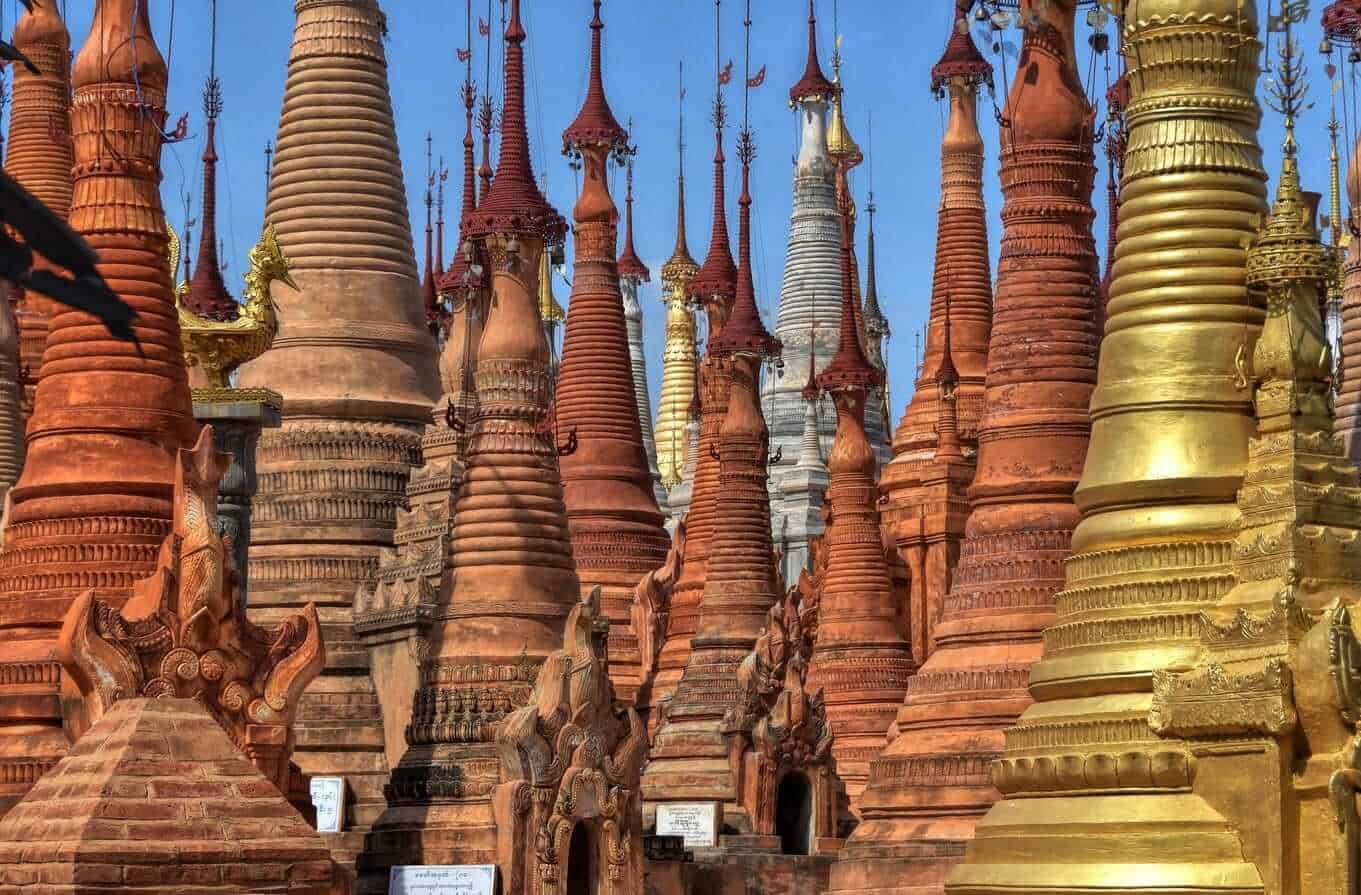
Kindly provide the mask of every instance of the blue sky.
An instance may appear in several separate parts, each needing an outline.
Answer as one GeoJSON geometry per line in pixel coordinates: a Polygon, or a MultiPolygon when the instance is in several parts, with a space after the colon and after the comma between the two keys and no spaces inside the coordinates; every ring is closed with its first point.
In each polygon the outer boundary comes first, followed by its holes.
{"type": "MultiPolygon", "coordinates": [[[[903,411],[915,374],[914,341],[929,304],[938,194],[939,144],[946,109],[929,92],[929,72],[948,36],[955,0],[840,0],[847,110],[852,132],[872,158],[852,179],[862,210],[871,166],[880,213],[876,224],[880,297],[894,332],[887,353],[895,416],[903,411]]],[[[633,118],[636,144],[636,245],[655,278],[643,291],[651,389],[659,387],[663,313],[655,274],[674,246],[677,63],[685,59],[689,235],[692,254],[702,260],[710,227],[712,132],[707,116],[714,83],[713,5],[705,0],[607,0],[604,60],[607,94],[620,122],[633,118]]],[[[218,127],[220,222],[230,285],[238,292],[246,255],[261,226],[265,194],[263,149],[277,125],[294,17],[289,0],[225,0],[219,10],[218,65],[226,106],[218,127]]],[[[447,201],[451,219],[457,207],[463,112],[456,93],[463,76],[454,51],[465,44],[463,0],[383,0],[390,27],[388,50],[391,85],[418,256],[423,252],[426,133],[452,170],[447,201]]],[[[752,71],[768,65],[766,85],[752,93],[751,114],[761,152],[753,167],[755,280],[759,300],[772,323],[783,269],[796,125],[787,105],[787,88],[801,75],[807,51],[804,0],[753,0],[752,71]]],[[[576,194],[576,177],[560,153],[560,134],[579,109],[586,85],[590,0],[522,0],[528,38],[528,117],[536,170],[549,173],[548,196],[568,215],[576,194]]],[[[150,0],[153,26],[171,67],[170,115],[190,113],[191,139],[165,149],[163,195],[171,223],[182,225],[185,190],[198,202],[202,129],[201,91],[209,59],[209,0],[150,0]]],[[[1327,191],[1327,84],[1316,21],[1301,31],[1318,105],[1301,123],[1305,187],[1327,191]]],[[[738,75],[728,93],[733,119],[741,117],[742,7],[740,0],[724,0],[722,59],[735,59],[738,75]]],[[[1001,202],[996,179],[997,135],[990,108],[981,114],[989,159],[984,180],[995,260],[1001,202]]],[[[93,0],[64,0],[76,48],[89,31],[93,0]]],[[[833,43],[833,1],[818,0],[820,50],[825,68],[833,43]]],[[[1105,158],[1098,153],[1096,238],[1105,252],[1105,158]]],[[[1269,111],[1261,134],[1272,174],[1278,165],[1279,123],[1269,111]]],[[[732,128],[728,129],[730,201],[738,192],[732,128]]],[[[1,0],[6,35],[15,21],[18,0],[1,0]]],[[[475,73],[483,70],[486,43],[474,35],[475,73]]],[[[1095,95],[1104,96],[1103,60],[1095,61],[1095,95]]],[[[1082,68],[1087,71],[1086,27],[1079,24],[1082,68]]],[[[624,185],[619,171],[614,195],[622,210],[624,185]]],[[[486,15],[487,0],[474,0],[475,15],[486,15]]],[[[453,250],[455,224],[450,226],[446,256],[453,250]]],[[[736,239],[736,204],[728,211],[736,239]]],[[[558,295],[565,303],[568,289],[559,282],[558,295]]]]}

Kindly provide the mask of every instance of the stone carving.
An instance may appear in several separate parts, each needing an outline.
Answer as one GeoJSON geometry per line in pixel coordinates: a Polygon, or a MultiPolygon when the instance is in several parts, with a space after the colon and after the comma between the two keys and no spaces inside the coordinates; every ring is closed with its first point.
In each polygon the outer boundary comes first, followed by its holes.
{"type": "Polygon", "coordinates": [[[497,727],[496,742],[505,781],[497,797],[497,804],[514,806],[508,828],[497,833],[511,849],[505,892],[527,895],[556,895],[567,892],[568,857],[574,829],[581,824],[589,830],[598,892],[642,893],[640,774],[647,751],[647,731],[636,710],[619,704],[604,659],[609,622],[600,611],[600,587],[593,587],[568,616],[562,649],[548,656],[540,669],[528,704],[510,713],[497,727]]]}
{"type": "Polygon", "coordinates": [[[686,537],[686,522],[682,519],[672,531],[671,548],[662,566],[644,575],[636,587],[630,615],[634,635],[638,642],[639,662],[644,691],[650,692],[652,677],[655,673],[668,625],[672,595],[683,571],[686,537]]]}
{"type": "Polygon", "coordinates": [[[821,839],[837,835],[840,786],[832,761],[833,732],[827,718],[823,690],[809,691],[807,676],[813,650],[818,612],[816,605],[805,606],[798,586],[768,612],[765,631],[758,637],[753,651],[743,659],[737,670],[739,701],[724,714],[722,732],[734,740],[733,760],[742,764],[743,797],[756,834],[769,836],[777,834],[777,791],[784,774],[804,773],[813,788],[813,834],[821,839]]]}
{"type": "Polygon", "coordinates": [[[122,610],[97,599],[92,589],[75,600],[64,622],[57,648],[61,661],[77,683],[94,720],[108,712],[117,700],[139,697],[196,698],[228,731],[233,741],[281,791],[287,791],[294,722],[302,692],[322,669],[324,654],[319,618],[312,604],[271,631],[248,622],[236,590],[236,574],[229,561],[230,547],[217,531],[217,484],[229,460],[213,447],[211,427],[204,426],[194,450],[180,450],[176,473],[173,531],[162,544],[156,573],[138,583],[122,610]]]}

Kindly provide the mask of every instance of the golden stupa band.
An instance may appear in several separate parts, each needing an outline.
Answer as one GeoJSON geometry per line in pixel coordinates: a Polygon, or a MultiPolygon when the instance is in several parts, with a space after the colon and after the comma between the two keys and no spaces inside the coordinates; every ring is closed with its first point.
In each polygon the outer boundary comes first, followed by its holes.
{"type": "MultiPolygon", "coordinates": [[[[1043,657],[1030,674],[1035,703],[1007,734],[1005,752],[992,773],[1003,798],[989,811],[946,887],[950,895],[1018,893],[1354,895],[1358,890],[1357,721],[1361,716],[1361,654],[1347,608],[1361,597],[1361,496],[1357,473],[1331,431],[1328,379],[1331,364],[1317,301],[1331,273],[1314,221],[1318,199],[1301,191],[1289,135],[1275,202],[1268,215],[1256,92],[1263,45],[1255,0],[1131,0],[1125,3],[1122,40],[1131,93],[1114,276],[1092,410],[1092,439],[1076,499],[1082,514],[1043,657]]],[[[1269,93],[1283,105],[1288,125],[1300,104],[1288,61],[1275,61],[1269,93]]]]}

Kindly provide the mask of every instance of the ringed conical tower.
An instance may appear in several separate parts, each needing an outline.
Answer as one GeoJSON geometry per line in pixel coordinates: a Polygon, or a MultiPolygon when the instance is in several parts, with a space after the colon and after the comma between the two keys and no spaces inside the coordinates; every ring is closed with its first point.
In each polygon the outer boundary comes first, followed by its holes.
{"type": "MultiPolygon", "coordinates": [[[[825,77],[818,58],[817,25],[814,1],[808,3],[806,60],[802,76],[789,90],[789,101],[799,120],[800,143],[794,171],[793,202],[776,330],[784,345],[784,375],[767,377],[763,386],[763,409],[772,433],[773,447],[783,458],[772,469],[772,514],[777,543],[785,554],[785,580],[796,581],[800,570],[808,566],[808,540],[822,534],[821,490],[799,487],[800,477],[792,474],[800,452],[807,406],[802,394],[812,357],[831,358],[836,351],[840,307],[840,214],[838,209],[837,162],[829,145],[829,114],[838,97],[839,86],[825,77]],[[815,330],[825,341],[814,348],[808,341],[815,330]],[[782,488],[784,478],[789,477],[791,488],[782,488]]],[[[836,412],[829,399],[820,398],[817,414],[819,436],[824,454],[829,450],[836,430],[836,412]]],[[[882,443],[883,423],[877,410],[872,415],[873,442],[882,443]]]]}
{"type": "Polygon", "coordinates": [[[884,386],[886,375],[866,357],[856,323],[849,202],[843,202],[841,231],[842,305],[837,350],[816,379],[816,390],[831,394],[837,411],[837,431],[828,460],[826,563],[819,594],[817,632],[809,667],[808,690],[822,689],[833,739],[830,753],[854,810],[869,779],[871,761],[887,743],[886,734],[902,700],[913,669],[910,648],[899,627],[899,613],[889,575],[881,529],[877,483],[878,460],[865,429],[865,409],[870,393],[884,386]]]}
{"type": "MultiPolygon", "coordinates": [[[[1075,498],[1081,512],[1054,621],[1043,634],[1043,657],[1031,670],[1028,689],[1035,702],[1005,734],[1005,751],[993,766],[992,780],[1003,797],[977,824],[974,840],[945,887],[951,895],[1092,890],[1110,894],[1187,891],[1263,892],[1263,880],[1215,802],[1201,788],[1218,764],[1211,746],[1157,735],[1151,726],[1155,683],[1166,671],[1192,667],[1201,648],[1202,615],[1234,587],[1235,540],[1242,520],[1237,501],[1254,432],[1252,357],[1264,317],[1259,297],[1248,289],[1247,250],[1266,209],[1255,90],[1259,72],[1258,5],[1230,0],[1156,0],[1130,5],[1121,34],[1130,87],[1118,241],[1098,383],[1091,402],[1092,440],[1075,498]]],[[[1272,793],[1244,789],[1244,776],[1235,782],[1239,809],[1258,814],[1272,793]]],[[[1215,717],[1236,718],[1228,687],[1223,696],[1204,697],[1215,717]]],[[[1269,759],[1274,767],[1290,767],[1284,755],[1269,759]]]]}
{"type": "Polygon", "coordinates": [[[0,681],[0,807],[9,807],[67,748],[62,722],[77,736],[86,726],[77,700],[64,705],[59,667],[53,651],[59,627],[73,599],[89,589],[110,605],[122,606],[136,581],[153,573],[162,540],[170,533],[176,452],[194,443],[200,427],[193,419],[166,250],[168,237],[159,192],[168,72],[151,30],[147,0],[132,3],[98,0],[90,35],[74,63],[72,110],[75,161],[70,223],[97,253],[101,274],[138,315],[132,326],[141,346],[112,338],[102,322],[88,314],[60,305],[50,319],[42,376],[29,426],[28,462],[12,494],[6,541],[0,556],[0,637],[5,655],[0,681]]]}
{"type": "MultiPolygon", "coordinates": [[[[73,144],[71,134],[71,39],[56,0],[34,0],[31,10],[25,10],[16,24],[11,43],[34,63],[40,72],[35,74],[22,64],[12,65],[13,79],[5,171],[64,221],[70,214],[73,185],[73,144]]],[[[23,378],[25,420],[31,414],[50,318],[58,308],[49,298],[28,290],[18,298],[15,311],[19,330],[18,366],[23,378]]],[[[34,262],[40,265],[44,263],[39,255],[34,262]]]]}
{"type": "Polygon", "coordinates": [[[611,620],[610,673],[622,699],[632,702],[642,681],[638,645],[629,619],[634,589],[643,576],[661,566],[671,543],[653,493],[652,477],[641,431],[616,253],[618,212],[609,193],[606,167],[612,157],[621,160],[631,151],[627,132],[616,122],[605,95],[601,67],[602,24],[599,0],[595,0],[592,20],[589,85],[584,105],[573,123],[563,133],[564,144],[584,162],[582,190],[574,209],[574,276],[555,396],[555,424],[559,438],[568,438],[575,449],[565,451],[559,462],[577,572],[584,587],[601,586],[601,611],[611,620]]]}
{"type": "Polygon", "coordinates": [[[700,421],[695,467],[690,482],[690,497],[683,567],[672,594],[667,629],[647,704],[657,706],[673,694],[689,659],[690,641],[698,625],[702,595],[705,589],[709,543],[716,526],[716,500],[719,488],[718,434],[727,413],[729,379],[726,366],[712,362],[711,349],[732,308],[736,292],[737,270],[732,255],[726,215],[725,171],[726,159],[723,149],[723,132],[728,121],[723,91],[719,22],[721,0],[715,3],[716,36],[715,93],[712,113],[715,137],[712,226],[709,248],[704,262],[689,282],[689,301],[705,313],[709,340],[696,379],[700,390],[699,417],[700,421]]]}
{"type": "Polygon", "coordinates": [[[740,772],[729,760],[729,743],[722,723],[728,710],[737,708],[742,695],[735,684],[738,668],[764,630],[767,613],[779,598],[770,522],[770,499],[766,488],[769,438],[759,399],[761,371],[765,362],[779,356],[782,343],[765,329],[756,302],[752,268],[750,168],[757,150],[749,119],[751,3],[744,23],[748,30],[745,110],[737,150],[742,166],[739,231],[739,257],[732,310],[708,344],[705,402],[713,395],[706,383],[714,369],[723,368],[727,394],[725,413],[716,440],[717,477],[712,528],[708,541],[699,613],[683,673],[656,732],[641,786],[650,811],[659,803],[700,798],[721,802],[723,821],[741,833],[753,832],[752,820],[742,800],[740,772]]]}
{"type": "MultiPolygon", "coordinates": [[[[657,447],[658,468],[663,486],[670,492],[682,481],[687,446],[686,427],[689,421],[689,407],[694,393],[697,365],[696,322],[687,297],[689,285],[700,268],[689,253],[686,229],[686,207],[684,167],[684,105],[678,113],[676,243],[671,256],[660,270],[666,314],[665,344],[663,358],[663,375],[659,396],[654,434],[657,447]]],[[[679,96],[682,105],[685,93],[682,85],[679,96]]]]}
{"type": "Polygon", "coordinates": [[[992,68],[979,53],[968,30],[973,0],[944,0],[954,7],[953,24],[944,54],[932,70],[931,87],[938,100],[949,101],[949,113],[941,149],[941,195],[938,213],[932,296],[924,355],[913,395],[893,437],[893,460],[883,468],[880,486],[887,500],[882,510],[885,524],[911,574],[910,623],[914,657],[922,664],[934,648],[934,632],[958,559],[968,513],[966,489],[973,478],[983,406],[992,307],[990,252],[983,190],[984,146],[978,125],[978,93],[992,83],[992,68]],[[957,373],[957,389],[953,399],[964,463],[949,457],[937,462],[939,442],[937,428],[943,406],[935,378],[947,359],[943,347],[947,321],[952,335],[949,363],[957,373]]]}
{"type": "MultiPolygon", "coordinates": [[[[532,168],[525,122],[523,29],[519,0],[511,0],[504,63],[505,90],[500,153],[494,181],[466,222],[465,236],[485,246],[493,295],[480,344],[476,366],[477,410],[469,432],[464,483],[457,496],[450,536],[453,585],[437,606],[406,738],[409,747],[386,787],[388,811],[367,839],[361,865],[361,891],[386,892],[389,867],[398,864],[499,864],[508,857],[498,852],[499,821],[492,793],[503,781],[495,738],[498,722],[527,702],[544,658],[561,647],[565,619],[581,598],[551,422],[550,353],[538,310],[540,255],[565,235],[565,222],[538,190],[532,168]]],[[[622,380],[628,397],[627,346],[622,380]]]]}
{"type": "Polygon", "coordinates": [[[666,493],[662,486],[657,463],[657,447],[654,432],[643,328],[643,317],[640,293],[642,285],[651,281],[651,272],[638,255],[634,243],[633,212],[633,158],[631,153],[627,163],[627,180],[624,246],[619,255],[618,268],[626,323],[635,398],[641,433],[652,479],[654,496],[661,511],[666,512],[666,493]]]}
{"type": "MultiPolygon", "coordinates": [[[[1077,511],[1071,498],[1084,462],[1089,431],[1087,407],[1096,376],[1098,280],[1091,199],[1094,182],[1093,112],[1079,80],[1073,38],[1078,0],[1022,1],[1020,14],[1025,27],[1020,65],[1027,74],[1013,80],[1002,131],[1003,238],[988,354],[983,416],[978,425],[977,473],[968,492],[971,508],[958,565],[930,632],[934,647],[912,681],[896,721],[897,736],[873,764],[862,806],[863,819],[834,870],[836,891],[937,892],[971,835],[973,825],[997,796],[988,769],[1003,747],[1003,732],[1027,705],[1026,679],[1041,650],[1040,634],[1050,620],[1077,511]]],[[[951,326],[939,328],[939,362],[956,369],[955,326],[976,339],[987,297],[975,259],[962,272],[961,301],[974,301],[973,314],[956,316],[947,267],[943,308],[951,326]]],[[[964,409],[937,388],[938,407],[958,418],[964,409]]],[[[973,100],[960,83],[955,109],[973,100]]],[[[954,437],[954,426],[936,427],[954,437]]]]}
{"type": "Polygon", "coordinates": [[[275,388],[284,394],[283,427],[263,433],[257,453],[260,485],[254,508],[250,565],[252,616],[270,624],[309,600],[317,603],[328,644],[326,669],[306,694],[298,719],[296,762],[307,774],[342,774],[354,795],[345,827],[370,824],[381,809],[386,770],[379,708],[365,653],[351,627],[355,589],[374,575],[380,548],[389,547],[411,468],[419,459],[420,434],[438,393],[433,340],[426,328],[388,87],[384,37],[388,22],[377,0],[295,0],[296,21],[266,209],[267,222],[274,226],[299,290],[274,289],[280,329],[271,349],[241,369],[239,386],[275,388]]]}

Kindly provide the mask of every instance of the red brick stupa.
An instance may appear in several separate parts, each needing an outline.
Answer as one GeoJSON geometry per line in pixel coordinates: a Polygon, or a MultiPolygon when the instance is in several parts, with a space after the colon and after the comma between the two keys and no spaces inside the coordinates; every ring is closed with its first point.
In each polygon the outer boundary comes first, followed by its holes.
{"type": "MultiPolygon", "coordinates": [[[[0,680],[0,808],[9,805],[66,751],[59,669],[52,653],[59,625],[73,599],[86,589],[113,606],[123,605],[136,581],[153,572],[162,541],[170,531],[176,451],[193,444],[200,427],[193,419],[170,274],[166,264],[167,229],[159,195],[167,71],[152,34],[147,1],[98,0],[91,33],[74,64],[73,131],[76,147],[70,224],[98,253],[100,272],[138,315],[132,326],[141,346],[113,338],[99,320],[82,312],[59,306],[51,318],[42,377],[28,429],[28,462],[13,491],[6,542],[0,556],[0,639],[5,651],[0,680]]],[[[85,729],[76,712],[66,720],[73,734],[85,729]]]]}
{"type": "MultiPolygon", "coordinates": [[[[60,13],[58,0],[34,0],[31,11],[24,11],[16,25],[11,43],[34,63],[41,73],[35,74],[22,65],[12,65],[13,81],[5,171],[64,221],[70,214],[73,184],[73,145],[71,137],[71,40],[60,13]]],[[[19,329],[19,370],[25,372],[23,405],[26,418],[31,412],[51,315],[60,307],[41,294],[29,291],[18,297],[16,312],[19,329]]]]}
{"type": "Polygon", "coordinates": [[[722,724],[726,712],[739,707],[742,695],[737,686],[737,669],[767,628],[767,614],[780,597],[772,541],[768,476],[769,431],[763,416],[759,396],[761,365],[781,352],[781,342],[766,330],[756,305],[752,272],[750,167],[757,148],[746,116],[737,147],[742,164],[738,262],[735,298],[731,314],[709,341],[706,380],[714,367],[721,366],[729,383],[727,409],[717,436],[718,479],[714,507],[715,524],[710,535],[699,617],[684,673],[658,727],[642,785],[648,803],[702,799],[720,802],[724,825],[749,835],[756,828],[742,799],[742,782],[722,724]]]}
{"type": "Polygon", "coordinates": [[[222,111],[223,105],[220,82],[215,73],[216,26],[214,21],[213,44],[210,72],[204,89],[203,104],[206,122],[205,143],[203,157],[203,193],[198,257],[188,293],[183,299],[184,306],[198,317],[213,321],[229,321],[237,319],[240,313],[239,306],[227,289],[223,279],[218,252],[218,240],[216,228],[217,187],[216,170],[218,159],[215,144],[216,122],[222,111]]]}
{"type": "Polygon", "coordinates": [[[1003,239],[988,360],[984,416],[980,424],[978,470],[969,494],[972,505],[960,562],[933,632],[937,648],[912,680],[896,724],[900,734],[871,766],[870,783],[861,800],[862,820],[832,871],[832,892],[940,894],[947,871],[961,858],[978,820],[998,796],[989,769],[1003,747],[1003,733],[1032,701],[1026,689],[1030,667],[1042,654],[1041,630],[1052,621],[1054,595],[1063,582],[1063,565],[1079,515],[1072,498],[1084,462],[1089,434],[1088,404],[1096,380],[1098,273],[1091,198],[1094,179],[1093,112],[1083,90],[1072,48],[1076,0],[1021,0],[1021,18],[1040,17],[1025,32],[1020,68],[1009,95],[1002,132],[1003,239]]]}
{"type": "Polygon", "coordinates": [[[806,689],[825,693],[827,719],[833,735],[831,751],[837,772],[854,809],[867,782],[871,761],[887,743],[886,733],[902,701],[913,667],[910,649],[899,628],[899,615],[886,561],[878,509],[877,459],[865,431],[865,407],[870,391],[884,387],[885,373],[868,362],[855,323],[849,204],[843,202],[841,230],[842,304],[838,350],[816,379],[817,389],[831,395],[837,411],[837,430],[828,461],[830,483],[827,492],[828,519],[823,548],[827,556],[818,605],[818,625],[806,689]]]}
{"type": "Polygon", "coordinates": [[[663,565],[671,542],[656,502],[635,399],[632,366],[616,254],[619,213],[608,191],[607,164],[631,153],[628,134],[612,116],[602,80],[600,0],[594,0],[592,17],[589,85],[585,102],[574,122],[562,133],[566,150],[584,164],[583,188],[574,209],[574,275],[555,397],[556,437],[575,446],[561,457],[560,466],[574,556],[582,587],[601,586],[601,610],[610,621],[609,670],[621,698],[632,704],[642,681],[638,644],[629,620],[634,591],[641,577],[663,565]]]}
{"type": "MultiPolygon", "coordinates": [[[[719,485],[718,434],[727,413],[729,385],[727,367],[714,361],[711,350],[714,337],[720,332],[732,308],[736,291],[737,273],[731,250],[726,214],[723,132],[726,122],[726,109],[722,92],[721,51],[716,44],[716,84],[713,111],[716,146],[714,161],[712,234],[707,256],[689,285],[688,299],[706,312],[709,344],[699,370],[700,424],[697,459],[692,481],[683,567],[671,599],[666,638],[658,660],[658,670],[645,703],[655,708],[673,694],[689,659],[690,642],[696,630],[705,583],[710,541],[715,529],[719,485]]],[[[715,0],[716,19],[722,2],[715,0]]]]}
{"type": "Polygon", "coordinates": [[[910,573],[912,590],[909,601],[910,632],[914,658],[921,665],[934,648],[934,633],[958,558],[968,513],[967,488],[974,475],[992,312],[992,292],[986,212],[982,190],[984,147],[978,128],[977,107],[980,89],[992,82],[992,68],[977,51],[968,29],[973,0],[947,0],[956,10],[945,53],[932,71],[932,91],[949,101],[949,116],[941,150],[941,186],[931,310],[920,377],[893,439],[894,458],[883,470],[880,486],[888,503],[881,509],[885,526],[910,573]],[[954,401],[962,455],[940,456],[937,431],[943,408],[935,380],[946,359],[943,347],[947,320],[952,334],[950,363],[958,377],[954,401]]]}
{"type": "Polygon", "coordinates": [[[465,478],[455,506],[450,542],[454,579],[452,590],[437,608],[407,734],[408,749],[386,788],[388,808],[368,838],[360,861],[361,891],[387,892],[388,869],[395,864],[499,864],[508,859],[499,836],[506,822],[493,803],[493,793],[503,780],[494,740],[500,721],[526,704],[544,659],[562,647],[565,619],[582,598],[573,560],[550,414],[550,351],[538,316],[538,279],[541,253],[564,236],[565,222],[537,189],[525,126],[523,30],[519,0],[512,0],[505,38],[505,100],[499,161],[493,185],[467,220],[465,236],[484,244],[494,292],[476,360],[477,410],[469,432],[465,478]]]}

